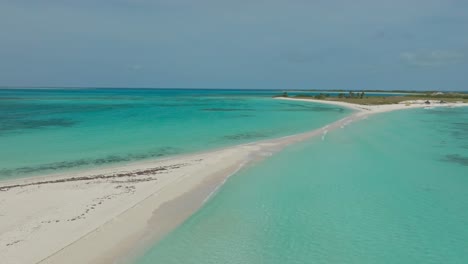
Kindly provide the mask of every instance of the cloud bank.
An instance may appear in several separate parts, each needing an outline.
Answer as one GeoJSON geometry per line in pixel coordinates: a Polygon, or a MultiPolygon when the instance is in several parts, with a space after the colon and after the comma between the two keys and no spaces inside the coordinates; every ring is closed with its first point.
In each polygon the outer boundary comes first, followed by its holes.
{"type": "Polygon", "coordinates": [[[0,5],[0,85],[25,86],[64,86],[226,88],[278,88],[403,89],[468,89],[466,54],[468,50],[468,34],[463,34],[468,27],[468,1],[452,0],[400,0],[386,1],[364,0],[240,0],[236,1],[228,0],[103,0],[99,1],[47,0],[1,0],[0,5]]]}

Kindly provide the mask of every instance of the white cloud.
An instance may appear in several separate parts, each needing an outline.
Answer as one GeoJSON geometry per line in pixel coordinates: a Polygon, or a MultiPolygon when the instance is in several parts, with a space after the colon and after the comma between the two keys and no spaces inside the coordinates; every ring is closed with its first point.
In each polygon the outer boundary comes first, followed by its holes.
{"type": "Polygon", "coordinates": [[[466,57],[463,53],[455,51],[451,51],[435,50],[436,51],[422,52],[404,52],[400,54],[400,58],[406,63],[413,66],[424,67],[434,67],[452,64],[463,62],[466,57]]]}

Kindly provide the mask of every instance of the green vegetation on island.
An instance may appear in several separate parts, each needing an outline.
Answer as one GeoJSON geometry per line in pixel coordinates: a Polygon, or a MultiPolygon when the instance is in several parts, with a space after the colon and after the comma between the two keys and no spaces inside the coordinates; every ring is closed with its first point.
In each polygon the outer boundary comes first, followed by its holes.
{"type": "Polygon", "coordinates": [[[398,103],[411,100],[423,100],[427,101],[432,100],[436,100],[442,102],[461,102],[468,103],[468,94],[450,92],[446,93],[440,92],[434,92],[416,93],[406,92],[409,94],[393,96],[367,96],[366,91],[345,91],[338,93],[325,93],[325,92],[313,95],[305,94],[298,94],[290,97],[286,91],[279,95],[273,97],[285,97],[303,99],[314,99],[332,101],[338,101],[351,103],[365,105],[397,104],[398,103]]]}

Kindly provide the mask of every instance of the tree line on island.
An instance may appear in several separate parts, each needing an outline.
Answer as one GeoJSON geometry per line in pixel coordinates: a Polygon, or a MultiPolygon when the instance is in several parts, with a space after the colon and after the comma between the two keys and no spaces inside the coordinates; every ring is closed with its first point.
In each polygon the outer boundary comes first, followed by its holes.
{"type": "MultiPolygon", "coordinates": [[[[389,95],[385,94],[378,95],[366,90],[361,92],[357,91],[341,91],[337,93],[318,92],[314,92],[311,94],[299,94],[289,95],[287,90],[282,93],[273,97],[309,98],[334,101],[341,101],[365,105],[395,104],[410,100],[423,100],[428,103],[432,100],[440,100],[441,103],[446,102],[463,102],[468,103],[468,94],[460,92],[442,92],[420,93],[410,93],[389,95]],[[371,95],[366,94],[368,91],[371,95]]],[[[288,91],[292,92],[296,93],[296,91],[288,91]]]]}

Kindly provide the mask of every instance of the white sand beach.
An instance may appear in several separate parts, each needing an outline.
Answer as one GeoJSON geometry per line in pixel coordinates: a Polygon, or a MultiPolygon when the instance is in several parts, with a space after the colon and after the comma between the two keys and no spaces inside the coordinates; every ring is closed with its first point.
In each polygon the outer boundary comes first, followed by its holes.
{"type": "Polygon", "coordinates": [[[327,100],[296,98],[282,97],[278,97],[275,99],[284,100],[290,100],[310,102],[320,103],[324,104],[335,105],[352,109],[360,111],[360,115],[372,114],[379,113],[387,112],[399,110],[419,108],[442,107],[454,107],[467,106],[468,104],[462,102],[452,103],[440,103],[440,100],[429,100],[429,104],[425,104],[426,100],[409,100],[401,102],[398,104],[369,105],[363,105],[344,102],[338,101],[331,101],[327,100]]]}
{"type": "MultiPolygon", "coordinates": [[[[200,207],[203,203],[227,178],[238,170],[254,162],[271,155],[288,145],[322,135],[372,114],[397,110],[426,107],[428,106],[419,102],[409,102],[404,104],[367,106],[321,100],[281,98],[283,100],[297,100],[331,104],[354,109],[356,112],[345,118],[318,129],[309,132],[281,138],[240,145],[201,153],[177,156],[165,159],[139,162],[111,167],[0,182],[0,258],[2,264],[33,263],[114,263],[125,258],[137,248],[143,248],[147,244],[156,240],[178,225],[200,207]]],[[[433,102],[430,107],[451,107],[468,105],[460,103],[437,104],[433,102]]]]}

